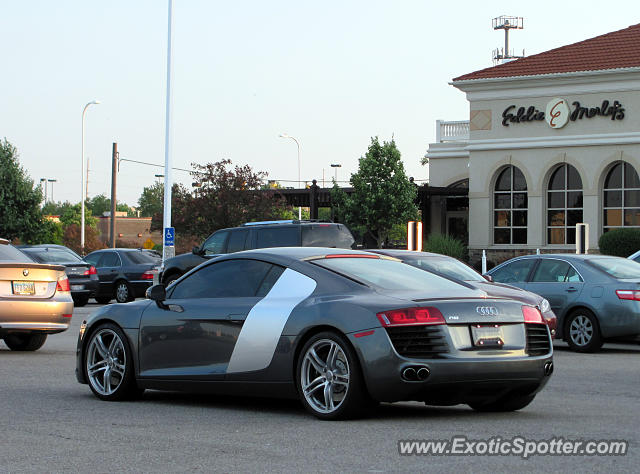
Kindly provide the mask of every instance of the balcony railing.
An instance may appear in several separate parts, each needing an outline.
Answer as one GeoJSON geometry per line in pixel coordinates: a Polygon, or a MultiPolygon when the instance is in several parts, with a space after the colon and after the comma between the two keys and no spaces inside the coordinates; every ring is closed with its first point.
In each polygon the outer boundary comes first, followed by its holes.
{"type": "Polygon", "coordinates": [[[436,142],[467,141],[469,138],[469,131],[470,133],[469,121],[446,121],[436,120],[436,142]]]}

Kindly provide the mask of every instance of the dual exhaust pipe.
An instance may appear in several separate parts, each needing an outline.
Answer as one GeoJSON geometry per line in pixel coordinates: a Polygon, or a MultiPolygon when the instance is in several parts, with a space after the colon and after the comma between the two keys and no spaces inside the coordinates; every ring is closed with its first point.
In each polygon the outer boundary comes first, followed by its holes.
{"type": "Polygon", "coordinates": [[[553,373],[554,369],[554,367],[553,362],[549,361],[544,364],[544,374],[545,376],[549,376],[553,373]]]}
{"type": "Polygon", "coordinates": [[[401,372],[401,376],[403,380],[415,382],[416,381],[423,381],[427,379],[430,375],[430,371],[427,367],[423,366],[411,366],[404,368],[401,372]]]}

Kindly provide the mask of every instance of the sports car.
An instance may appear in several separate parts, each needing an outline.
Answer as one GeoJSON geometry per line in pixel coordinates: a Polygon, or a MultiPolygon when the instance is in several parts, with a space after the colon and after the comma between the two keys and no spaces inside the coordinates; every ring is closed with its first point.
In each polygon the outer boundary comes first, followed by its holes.
{"type": "Polygon", "coordinates": [[[545,385],[553,370],[551,335],[538,308],[508,298],[491,297],[475,287],[406,265],[391,257],[353,250],[296,247],[253,250],[223,256],[203,263],[166,288],[158,284],[147,290],[147,300],[102,307],[81,324],[77,348],[77,380],[87,385],[100,400],[126,400],[151,389],[299,398],[308,411],[320,419],[338,419],[359,416],[378,403],[412,400],[434,405],[467,404],[480,411],[510,411],[525,408],[545,385]]]}

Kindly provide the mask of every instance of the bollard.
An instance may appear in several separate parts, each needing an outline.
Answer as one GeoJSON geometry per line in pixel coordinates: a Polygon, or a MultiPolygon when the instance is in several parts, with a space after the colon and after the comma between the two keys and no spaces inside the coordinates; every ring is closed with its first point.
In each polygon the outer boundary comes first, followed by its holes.
{"type": "Polygon", "coordinates": [[[487,263],[486,252],[487,251],[483,250],[482,255],[482,274],[484,275],[487,271],[487,263]]]}

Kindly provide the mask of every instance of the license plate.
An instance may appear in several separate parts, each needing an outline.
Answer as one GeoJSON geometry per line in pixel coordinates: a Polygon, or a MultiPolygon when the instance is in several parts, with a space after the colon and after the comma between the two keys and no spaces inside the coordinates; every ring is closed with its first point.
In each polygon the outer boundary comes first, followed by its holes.
{"type": "Polygon", "coordinates": [[[28,281],[12,281],[12,290],[14,295],[35,295],[35,286],[34,282],[28,281]]]}
{"type": "Polygon", "coordinates": [[[502,347],[504,343],[503,340],[502,328],[498,325],[471,325],[471,332],[474,346],[481,347],[502,347]]]}
{"type": "Polygon", "coordinates": [[[86,289],[84,285],[71,285],[70,287],[71,291],[78,291],[86,289]]]}

